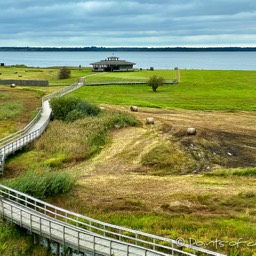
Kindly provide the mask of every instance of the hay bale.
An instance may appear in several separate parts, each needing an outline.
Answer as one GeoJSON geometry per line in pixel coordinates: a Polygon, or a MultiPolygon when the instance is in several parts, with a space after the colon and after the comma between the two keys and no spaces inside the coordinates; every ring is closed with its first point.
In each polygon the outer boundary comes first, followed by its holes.
{"type": "Polygon", "coordinates": [[[154,124],[154,118],[150,117],[146,118],[146,124],[154,124]]]}
{"type": "Polygon", "coordinates": [[[196,133],[196,129],[194,128],[188,128],[187,131],[187,135],[195,135],[196,133]]]}
{"type": "Polygon", "coordinates": [[[10,85],[11,88],[15,88],[16,86],[14,83],[10,85]]]}
{"type": "Polygon", "coordinates": [[[138,107],[136,106],[131,106],[130,109],[132,112],[138,112],[138,107]]]}

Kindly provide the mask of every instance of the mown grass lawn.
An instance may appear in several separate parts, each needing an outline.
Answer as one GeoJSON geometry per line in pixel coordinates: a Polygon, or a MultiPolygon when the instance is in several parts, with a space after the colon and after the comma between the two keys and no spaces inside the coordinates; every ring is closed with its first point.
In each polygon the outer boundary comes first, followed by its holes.
{"type": "MultiPolygon", "coordinates": [[[[256,71],[216,71],[194,70],[180,70],[181,78],[181,83],[173,85],[165,85],[159,88],[157,92],[153,92],[151,88],[146,85],[119,85],[97,86],[86,86],[71,94],[97,104],[105,103],[106,104],[133,105],[148,107],[171,108],[198,110],[256,110],[256,71]]],[[[145,80],[154,74],[162,76],[166,79],[172,78],[171,71],[137,71],[130,73],[109,73],[97,75],[90,78],[86,81],[122,81],[145,80]]]]}

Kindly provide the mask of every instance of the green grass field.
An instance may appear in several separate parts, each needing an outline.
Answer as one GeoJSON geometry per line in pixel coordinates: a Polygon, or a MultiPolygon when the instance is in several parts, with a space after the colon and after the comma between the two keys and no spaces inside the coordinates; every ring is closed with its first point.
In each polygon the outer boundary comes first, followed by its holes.
{"type": "Polygon", "coordinates": [[[50,68],[40,68],[13,66],[8,66],[4,67],[0,67],[0,79],[4,80],[5,79],[26,80],[48,80],[50,86],[58,86],[69,85],[77,81],[79,78],[92,73],[90,68],[84,68],[80,70],[77,68],[70,67],[71,73],[71,78],[67,79],[58,79],[58,75],[59,69],[58,67],[50,68]]]}
{"type": "MultiPolygon", "coordinates": [[[[177,109],[202,110],[256,110],[256,71],[215,71],[193,70],[181,70],[181,83],[173,85],[164,85],[162,88],[161,86],[155,94],[151,88],[145,85],[119,85],[97,86],[86,86],[71,94],[97,104],[105,103],[106,104],[133,105],[148,107],[168,108],[177,109]]],[[[87,82],[114,81],[122,81],[145,80],[154,74],[164,77],[166,79],[172,79],[174,71],[136,71],[131,73],[109,73],[93,76],[87,79],[87,82]]]]}

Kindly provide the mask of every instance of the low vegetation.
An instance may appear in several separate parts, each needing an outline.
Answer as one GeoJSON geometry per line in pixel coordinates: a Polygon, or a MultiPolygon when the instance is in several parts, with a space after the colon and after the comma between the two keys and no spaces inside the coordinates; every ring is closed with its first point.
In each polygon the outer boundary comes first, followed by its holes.
{"type": "Polygon", "coordinates": [[[53,119],[69,122],[75,121],[75,120],[83,118],[87,116],[97,116],[100,112],[100,108],[95,105],[88,103],[90,102],[83,101],[77,98],[71,98],[73,97],[65,98],[67,97],[62,97],[60,98],[53,98],[50,103],[52,109],[52,113],[53,119]]]}
{"type": "Polygon", "coordinates": [[[2,85],[0,88],[0,138],[7,136],[11,133],[15,132],[20,129],[26,126],[30,121],[35,116],[37,108],[41,107],[41,100],[42,92],[37,90],[28,90],[20,88],[12,88],[2,85]]]}
{"type": "Polygon", "coordinates": [[[19,172],[24,170],[28,167],[33,168],[37,168],[40,166],[48,166],[52,168],[58,168],[66,166],[70,163],[75,163],[87,159],[101,150],[108,140],[107,136],[110,130],[130,126],[140,125],[138,121],[128,114],[117,111],[103,111],[98,117],[87,117],[83,119],[68,123],[58,120],[51,122],[46,132],[42,135],[40,139],[35,142],[33,147],[26,150],[24,154],[17,154],[12,158],[7,161],[6,169],[7,175],[13,173],[19,172]]]}
{"type": "Polygon", "coordinates": [[[75,183],[75,177],[69,173],[65,172],[52,172],[45,170],[31,170],[22,174],[18,177],[10,180],[5,183],[6,186],[35,197],[39,199],[45,199],[55,195],[64,194],[70,191],[73,187],[75,183]]]}
{"type": "Polygon", "coordinates": [[[238,168],[234,169],[225,169],[215,170],[209,173],[206,174],[209,176],[219,176],[226,177],[239,176],[252,177],[256,177],[256,168],[246,168],[244,169],[238,168]]]}
{"type": "Polygon", "coordinates": [[[168,143],[162,143],[158,145],[157,145],[148,152],[142,156],[142,157],[141,161],[144,166],[148,166],[154,169],[154,174],[161,175],[168,175],[178,173],[180,174],[187,170],[185,166],[189,160],[184,153],[176,145],[168,143]]]}
{"type": "MultiPolygon", "coordinates": [[[[223,252],[231,256],[255,256],[255,242],[256,238],[255,219],[256,210],[255,205],[256,192],[255,175],[255,129],[256,125],[255,112],[246,110],[255,110],[255,91],[256,71],[222,71],[182,70],[181,75],[181,84],[165,85],[156,94],[145,85],[135,85],[85,86],[70,95],[105,107],[97,116],[91,116],[70,122],[54,120],[39,140],[22,151],[7,159],[4,181],[14,187],[42,198],[61,207],[112,223],[175,239],[182,238],[187,242],[192,241],[197,245],[216,251],[223,252]],[[60,183],[69,188],[69,178],[71,183],[75,180],[76,184],[73,190],[62,195],[53,188],[49,194],[43,188],[45,182],[53,183],[52,187],[60,183]],[[186,129],[192,125],[197,128],[196,136],[187,136],[186,129]],[[155,117],[155,125],[143,124],[148,116],[155,117]],[[127,113],[131,105],[139,105],[139,111],[135,113],[127,113]],[[33,175],[40,178],[37,184],[33,175]]],[[[146,80],[153,75],[161,76],[168,80],[170,76],[170,71],[137,71],[129,73],[110,73],[87,77],[90,81],[146,80]]],[[[10,227],[0,222],[0,255],[12,255],[9,246],[16,240],[15,235],[10,235],[11,239],[6,238],[10,227]]],[[[33,255],[32,245],[28,247],[29,241],[24,236],[18,243],[11,246],[17,255],[33,255]]],[[[48,91],[58,88],[59,81],[52,79],[48,91]]],[[[73,69],[70,74],[85,74],[90,72],[73,69]]],[[[19,231],[10,228],[19,238],[19,231]]],[[[1,100],[8,99],[0,94],[1,100]]]]}
{"type": "Polygon", "coordinates": [[[13,256],[17,255],[22,256],[48,256],[52,255],[51,253],[47,251],[47,248],[35,246],[32,240],[32,236],[29,235],[25,233],[23,229],[18,228],[15,225],[8,222],[4,221],[0,218],[0,255],[3,256],[13,256]]]}
{"type": "Polygon", "coordinates": [[[14,118],[20,115],[24,112],[24,105],[20,102],[12,102],[10,103],[5,103],[4,105],[0,105],[0,120],[2,120],[14,118]]]}

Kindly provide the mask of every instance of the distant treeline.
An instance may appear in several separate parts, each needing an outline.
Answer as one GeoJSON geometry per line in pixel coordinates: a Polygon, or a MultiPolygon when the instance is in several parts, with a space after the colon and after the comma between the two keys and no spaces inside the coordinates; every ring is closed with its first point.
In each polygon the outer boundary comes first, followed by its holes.
{"type": "Polygon", "coordinates": [[[161,51],[186,52],[199,52],[220,51],[256,51],[256,47],[199,47],[201,48],[195,47],[100,47],[92,46],[90,47],[0,47],[0,51],[56,51],[74,51],[72,52],[81,51],[150,51],[152,52],[161,51]]]}

